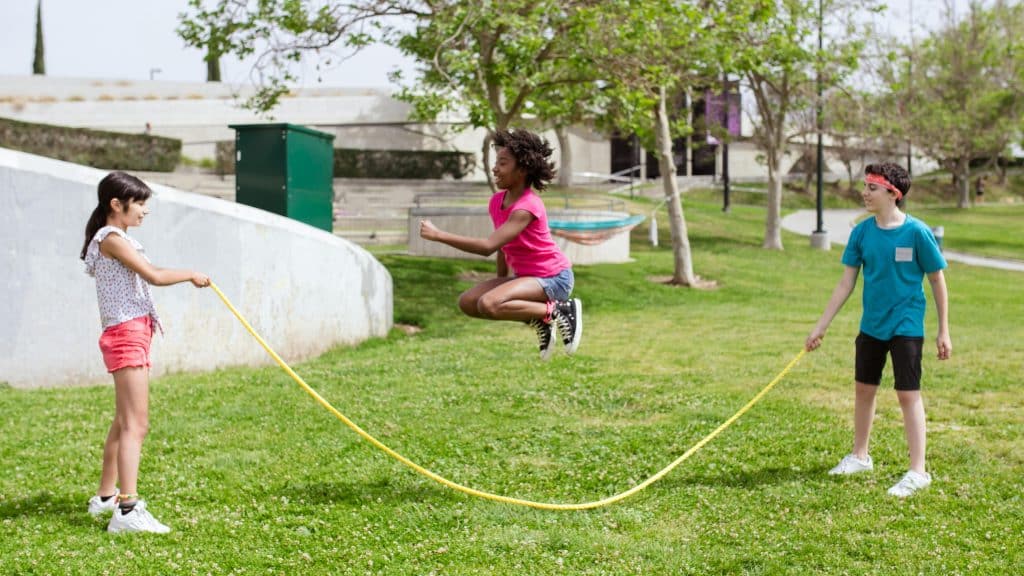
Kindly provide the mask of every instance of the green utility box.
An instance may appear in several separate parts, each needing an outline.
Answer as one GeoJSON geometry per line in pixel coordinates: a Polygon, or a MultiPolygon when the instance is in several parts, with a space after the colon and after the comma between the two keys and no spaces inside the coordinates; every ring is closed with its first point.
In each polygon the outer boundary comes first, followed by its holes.
{"type": "Polygon", "coordinates": [[[289,217],[327,231],[333,230],[333,135],[292,124],[248,124],[228,126],[236,130],[236,149],[235,158],[237,202],[289,217]]]}

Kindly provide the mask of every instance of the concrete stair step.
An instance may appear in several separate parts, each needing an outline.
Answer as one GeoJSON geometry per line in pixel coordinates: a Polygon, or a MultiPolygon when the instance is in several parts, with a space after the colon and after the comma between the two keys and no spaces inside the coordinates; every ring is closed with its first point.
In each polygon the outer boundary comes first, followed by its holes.
{"type": "Polygon", "coordinates": [[[358,231],[361,230],[399,230],[406,231],[408,224],[406,219],[392,219],[368,218],[360,220],[336,219],[333,224],[334,230],[358,231]]]}

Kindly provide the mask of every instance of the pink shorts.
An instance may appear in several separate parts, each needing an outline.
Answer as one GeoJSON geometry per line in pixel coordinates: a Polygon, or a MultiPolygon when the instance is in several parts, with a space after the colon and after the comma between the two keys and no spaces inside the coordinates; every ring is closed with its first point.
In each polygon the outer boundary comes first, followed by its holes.
{"type": "Polygon", "coordinates": [[[152,321],[150,316],[142,316],[110,327],[104,330],[99,340],[99,346],[102,352],[105,365],[109,373],[128,367],[150,367],[150,345],[153,333],[152,321]]]}

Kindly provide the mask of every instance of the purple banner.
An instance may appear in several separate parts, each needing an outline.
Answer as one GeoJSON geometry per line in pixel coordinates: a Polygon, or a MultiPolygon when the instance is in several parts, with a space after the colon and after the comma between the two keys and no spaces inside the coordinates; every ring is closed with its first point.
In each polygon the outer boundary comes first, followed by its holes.
{"type": "MultiPolygon", "coordinates": [[[[723,94],[719,93],[714,93],[709,90],[704,94],[705,104],[705,122],[707,126],[715,126],[719,127],[723,126],[723,94]]],[[[728,133],[732,136],[741,136],[740,98],[740,94],[736,92],[730,92],[728,95],[728,133]]]]}

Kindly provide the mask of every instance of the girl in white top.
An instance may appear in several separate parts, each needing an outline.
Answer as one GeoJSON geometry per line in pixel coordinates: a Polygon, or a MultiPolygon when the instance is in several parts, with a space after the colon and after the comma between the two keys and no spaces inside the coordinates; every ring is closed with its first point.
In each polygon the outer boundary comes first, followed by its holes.
{"type": "Polygon", "coordinates": [[[122,172],[111,172],[98,184],[98,203],[85,228],[85,241],[80,256],[85,263],[87,273],[95,277],[103,334],[100,339],[100,347],[108,370],[113,376],[115,387],[115,414],[105,442],[101,478],[97,494],[89,502],[89,512],[95,516],[109,512],[114,513],[107,528],[111,532],[133,531],[167,533],[170,529],[155,519],[137,495],[137,482],[142,443],[148,429],[149,346],[154,327],[162,329],[151,296],[150,285],[163,286],[191,281],[196,287],[207,287],[211,280],[204,274],[188,270],[162,269],[152,266],[140,244],[126,233],[129,226],[140,226],[149,211],[145,204],[153,192],[140,179],[122,172]]]}

